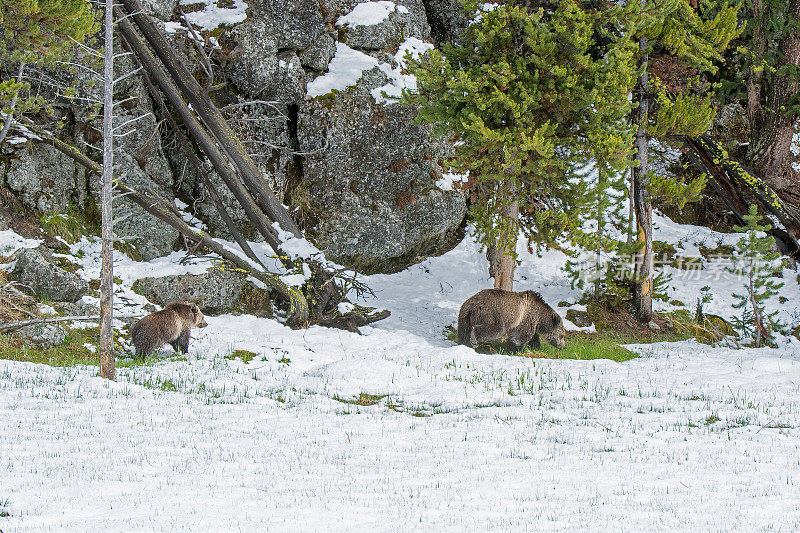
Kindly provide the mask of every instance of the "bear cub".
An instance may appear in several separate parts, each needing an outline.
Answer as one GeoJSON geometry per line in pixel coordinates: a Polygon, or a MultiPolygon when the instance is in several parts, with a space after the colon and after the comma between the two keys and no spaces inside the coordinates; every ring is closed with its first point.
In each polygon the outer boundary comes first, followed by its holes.
{"type": "Polygon", "coordinates": [[[485,289],[466,300],[460,309],[458,319],[458,344],[474,347],[480,342],[491,341],[507,336],[510,349],[518,351],[530,343],[536,349],[541,348],[540,335],[544,336],[554,347],[565,348],[565,330],[562,318],[543,300],[539,294],[532,291],[515,292],[498,289],[485,289]]]}
{"type": "Polygon", "coordinates": [[[176,302],[167,305],[161,310],[144,317],[135,323],[131,330],[131,338],[135,348],[137,358],[143,359],[165,343],[170,343],[174,350],[184,354],[188,352],[189,333],[192,327],[205,328],[207,324],[198,305],[193,303],[180,303],[176,302]]]}

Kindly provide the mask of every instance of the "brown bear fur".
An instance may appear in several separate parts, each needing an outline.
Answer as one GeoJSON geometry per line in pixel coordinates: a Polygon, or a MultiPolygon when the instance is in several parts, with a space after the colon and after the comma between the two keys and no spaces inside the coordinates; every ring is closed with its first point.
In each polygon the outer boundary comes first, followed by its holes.
{"type": "Polygon", "coordinates": [[[142,359],[166,343],[170,343],[174,350],[186,354],[188,350],[189,334],[192,327],[205,328],[207,324],[197,304],[196,303],[169,303],[163,310],[155,312],[137,321],[131,329],[131,338],[136,350],[136,356],[142,359]]]}
{"type": "Polygon", "coordinates": [[[514,292],[497,289],[485,289],[474,295],[464,302],[460,309],[458,319],[458,343],[473,347],[480,342],[493,341],[507,335],[509,347],[516,352],[531,342],[535,349],[541,348],[539,336],[543,335],[552,345],[561,348],[565,347],[565,331],[562,318],[534,291],[514,292]]]}

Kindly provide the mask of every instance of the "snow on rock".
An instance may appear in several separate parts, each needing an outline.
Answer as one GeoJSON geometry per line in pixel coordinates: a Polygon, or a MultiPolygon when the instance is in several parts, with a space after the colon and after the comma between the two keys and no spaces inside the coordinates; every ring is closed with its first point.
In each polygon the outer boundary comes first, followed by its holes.
{"type": "Polygon", "coordinates": [[[357,4],[351,12],[339,18],[336,23],[337,27],[346,26],[370,26],[379,24],[388,18],[390,14],[396,11],[403,14],[408,13],[408,9],[403,6],[397,6],[393,1],[381,0],[380,1],[364,2],[357,4]]]}
{"type": "Polygon", "coordinates": [[[8,229],[0,231],[0,254],[4,257],[8,257],[18,250],[24,248],[35,248],[42,244],[43,240],[25,238],[19,235],[11,229],[8,229]]]}
{"type": "Polygon", "coordinates": [[[468,170],[466,174],[448,173],[443,173],[441,178],[434,183],[439,188],[445,191],[449,191],[453,190],[453,185],[456,183],[463,183],[467,181],[469,176],[468,170]]]}
{"type": "Polygon", "coordinates": [[[315,79],[307,85],[307,95],[311,98],[327,94],[334,90],[343,90],[356,84],[361,77],[363,72],[377,66],[378,60],[362,52],[354,50],[343,43],[336,43],[336,54],[329,64],[327,73],[315,79]]]}
{"type": "Polygon", "coordinates": [[[407,64],[406,56],[409,54],[415,59],[429,50],[434,48],[433,44],[425,42],[415,37],[410,37],[402,43],[394,57],[397,66],[393,68],[384,62],[378,65],[379,69],[386,74],[389,79],[389,83],[381,87],[372,90],[371,92],[377,103],[392,102],[396,101],[401,97],[403,89],[407,89],[411,91],[417,91],[417,85],[416,76],[404,72],[407,64]]]}
{"type": "MultiPolygon", "coordinates": [[[[219,0],[181,0],[181,5],[194,5],[198,3],[202,3],[206,6],[201,10],[186,13],[186,19],[192,24],[204,30],[212,31],[221,25],[233,25],[244,21],[247,17],[246,12],[248,5],[242,0],[233,0],[233,7],[221,7],[219,0]]],[[[173,33],[179,29],[183,29],[182,26],[167,23],[166,26],[167,31],[173,33]]]]}

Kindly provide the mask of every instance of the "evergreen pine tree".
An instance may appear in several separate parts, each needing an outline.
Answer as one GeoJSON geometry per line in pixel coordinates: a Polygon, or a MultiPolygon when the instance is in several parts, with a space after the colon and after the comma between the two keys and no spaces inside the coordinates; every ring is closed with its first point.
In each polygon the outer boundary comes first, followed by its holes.
{"type": "Polygon", "coordinates": [[[765,311],[765,301],[776,294],[785,283],[776,281],[774,276],[782,271],[779,253],[774,249],[775,241],[771,235],[764,235],[772,226],[761,223],[762,218],[758,213],[755,205],[750,205],[749,214],[744,216],[747,226],[735,226],[736,231],[746,233],[736,244],[734,266],[726,268],[730,273],[744,274],[746,294],[733,294],[737,301],[732,307],[742,310],[743,315],[739,322],[745,335],[751,326],[755,346],[759,347],[773,337],[773,333],[783,327],[776,317],[778,310],[768,314],[765,311]]]}
{"type": "MultiPolygon", "coordinates": [[[[606,181],[590,184],[577,171],[593,157],[601,162],[602,180],[628,165],[632,137],[623,119],[631,108],[627,96],[634,79],[632,42],[609,33],[600,47],[595,37],[610,26],[609,21],[620,9],[586,10],[574,0],[560,0],[550,10],[530,10],[503,4],[489,11],[478,11],[478,20],[468,27],[460,46],[446,44],[409,64],[418,81],[418,92],[405,94],[406,101],[419,106],[418,119],[432,123],[435,133],[453,135],[455,153],[448,164],[457,171],[469,174],[473,201],[471,213],[478,239],[486,248],[498,250],[500,271],[495,270],[495,287],[511,289],[517,237],[521,229],[535,246],[554,244],[565,238],[587,245],[601,243],[603,230],[584,230],[585,209],[592,207],[595,213],[605,213],[606,181]]],[[[475,12],[477,1],[464,2],[469,12],[475,12]]]]}
{"type": "Polygon", "coordinates": [[[97,29],[97,21],[90,2],[83,0],[3,0],[0,4],[0,60],[5,68],[14,68],[15,76],[0,82],[0,101],[7,116],[0,134],[1,144],[13,122],[13,115],[36,109],[46,103],[43,98],[34,91],[20,99],[30,84],[24,81],[26,68],[54,68],[69,55],[75,41],[81,42],[97,29]]]}

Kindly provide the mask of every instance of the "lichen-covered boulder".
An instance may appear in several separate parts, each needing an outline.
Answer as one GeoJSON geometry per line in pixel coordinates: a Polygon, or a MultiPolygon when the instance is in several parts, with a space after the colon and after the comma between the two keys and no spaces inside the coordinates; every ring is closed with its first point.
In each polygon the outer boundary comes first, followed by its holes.
{"type": "Polygon", "coordinates": [[[427,16],[431,29],[431,35],[437,43],[458,43],[469,22],[466,12],[459,0],[423,0],[427,16]]]}
{"type": "Polygon", "coordinates": [[[17,197],[25,207],[45,212],[67,212],[71,203],[82,205],[86,197],[86,183],[83,179],[83,173],[77,171],[75,164],[69,157],[43,144],[28,144],[11,157],[5,177],[5,184],[17,197]]]}
{"type": "Polygon", "coordinates": [[[28,289],[40,300],[75,302],[84,296],[88,291],[88,283],[76,275],[50,263],[37,251],[32,249],[22,249],[15,254],[15,263],[10,275],[11,279],[18,282],[28,289]]]}
{"type": "Polygon", "coordinates": [[[220,41],[225,49],[229,51],[225,66],[230,81],[242,92],[252,97],[273,98],[285,103],[301,101],[305,93],[305,72],[299,55],[304,55],[307,49],[313,50],[307,59],[318,68],[324,68],[325,54],[330,52],[330,40],[325,40],[326,29],[320,10],[319,2],[315,0],[268,0],[252,5],[246,21],[236,26],[222,35],[220,41]]]}
{"type": "Polygon", "coordinates": [[[327,67],[334,56],[336,51],[336,42],[332,36],[328,34],[322,34],[305,49],[299,52],[299,56],[304,67],[317,71],[324,71],[327,67]]]}
{"type": "Polygon", "coordinates": [[[336,25],[339,29],[340,40],[352,48],[364,50],[382,50],[396,46],[408,37],[425,38],[430,37],[430,29],[427,22],[425,10],[421,0],[388,1],[388,0],[374,2],[366,1],[357,3],[343,2],[341,8],[345,13],[337,19],[336,25]],[[347,5],[352,5],[352,9],[346,10],[347,5]]]}
{"type": "Polygon", "coordinates": [[[225,313],[234,310],[240,302],[246,282],[246,277],[244,273],[227,269],[213,268],[206,273],[199,275],[174,275],[162,277],[144,278],[137,280],[133,286],[134,291],[145,296],[149,300],[163,306],[171,302],[186,301],[197,303],[203,312],[212,315],[225,313]]]}
{"type": "Polygon", "coordinates": [[[428,127],[413,124],[414,109],[394,104],[377,104],[371,90],[384,84],[385,78],[375,69],[365,73],[357,85],[333,96],[326,95],[308,102],[300,119],[301,148],[327,145],[326,151],[303,160],[303,180],[318,220],[314,233],[319,247],[325,250],[327,257],[366,272],[389,271],[406,265],[437,251],[447,243],[464,218],[466,210],[465,196],[460,191],[441,191],[435,184],[442,174],[441,160],[447,148],[441,141],[431,139],[428,127]]]}
{"type": "Polygon", "coordinates": [[[13,333],[23,341],[23,345],[29,348],[48,349],[58,346],[64,343],[66,339],[66,333],[64,329],[56,324],[40,323],[21,327],[13,333]]]}

